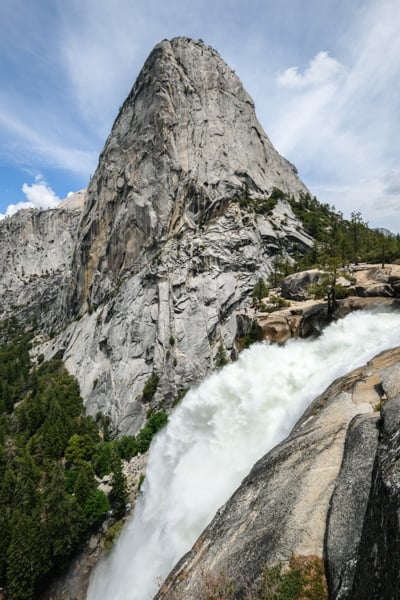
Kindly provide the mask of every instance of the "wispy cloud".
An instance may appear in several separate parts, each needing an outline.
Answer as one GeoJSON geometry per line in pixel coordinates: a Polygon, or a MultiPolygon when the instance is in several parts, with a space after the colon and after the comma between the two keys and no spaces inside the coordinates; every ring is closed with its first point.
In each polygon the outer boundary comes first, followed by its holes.
{"type": "MultiPolygon", "coordinates": [[[[15,162],[40,165],[46,167],[61,168],[85,175],[94,170],[97,162],[98,154],[95,150],[91,151],[69,146],[67,142],[62,135],[58,137],[45,130],[41,133],[40,129],[34,128],[27,124],[24,116],[11,114],[4,104],[4,108],[0,112],[0,126],[6,134],[6,139],[0,151],[3,156],[7,156],[15,162]]],[[[0,107],[3,103],[0,96],[0,107]]]]}
{"type": "Polygon", "coordinates": [[[370,217],[380,217],[376,204],[392,207],[396,195],[389,192],[388,175],[399,169],[400,155],[395,132],[399,129],[400,113],[399,97],[400,13],[397,0],[354,0],[350,3],[314,0],[284,0],[280,3],[267,3],[260,0],[249,0],[245,5],[237,0],[222,0],[211,5],[198,0],[188,3],[178,0],[153,1],[145,0],[75,0],[37,3],[27,10],[25,0],[6,0],[0,4],[0,48],[2,63],[0,94],[0,159],[3,164],[21,165],[32,172],[53,168],[87,177],[94,171],[99,153],[118,110],[153,45],[164,38],[179,35],[199,37],[212,44],[237,72],[254,98],[260,119],[278,150],[296,164],[304,180],[322,201],[331,201],[345,212],[366,206],[370,217]]]}
{"type": "Polygon", "coordinates": [[[391,214],[400,230],[399,216],[393,214],[394,207],[400,203],[399,189],[393,182],[397,177],[387,173],[400,164],[398,145],[394,143],[393,123],[400,125],[400,107],[394,90],[399,89],[400,71],[400,15],[396,0],[371,1],[363,17],[355,22],[347,34],[347,41],[351,40],[351,48],[341,52],[345,62],[323,51],[310,58],[309,64],[302,70],[295,66],[288,68],[277,75],[276,83],[283,91],[280,116],[273,127],[273,137],[282,153],[292,158],[305,173],[312,191],[318,190],[319,197],[334,204],[347,214],[356,207],[362,209],[368,218],[376,222],[391,214]]]}
{"type": "Polygon", "coordinates": [[[324,85],[332,81],[337,81],[344,69],[343,65],[338,61],[330,56],[327,51],[321,51],[311,60],[308,66],[303,73],[299,73],[297,66],[288,68],[278,76],[277,81],[279,86],[289,88],[300,89],[324,85]]]}

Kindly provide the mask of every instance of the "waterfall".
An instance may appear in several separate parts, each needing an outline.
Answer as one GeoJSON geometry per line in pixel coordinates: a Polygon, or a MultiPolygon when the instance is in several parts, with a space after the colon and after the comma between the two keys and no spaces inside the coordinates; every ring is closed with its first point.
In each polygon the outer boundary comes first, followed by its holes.
{"type": "Polygon", "coordinates": [[[309,403],[337,377],[361,365],[384,349],[399,345],[400,314],[382,311],[354,313],[326,328],[319,338],[311,340],[292,340],[283,347],[264,343],[256,344],[241,354],[238,361],[213,374],[195,389],[190,390],[171,415],[168,425],[155,439],[151,448],[143,492],[111,555],[98,565],[90,581],[88,600],[150,600],[158,590],[158,586],[183,554],[188,551],[218,509],[231,495],[256,461],[286,436],[309,403]]]}

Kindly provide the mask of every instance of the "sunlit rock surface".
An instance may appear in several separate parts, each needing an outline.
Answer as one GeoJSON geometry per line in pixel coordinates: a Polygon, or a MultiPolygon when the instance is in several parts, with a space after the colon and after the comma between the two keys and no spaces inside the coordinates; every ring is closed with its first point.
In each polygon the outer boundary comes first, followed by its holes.
{"type": "Polygon", "coordinates": [[[69,271],[81,215],[80,208],[68,207],[48,210],[29,209],[21,210],[13,216],[0,221],[0,319],[14,315],[25,321],[34,318],[49,330],[59,319],[53,312],[55,301],[59,295],[62,283],[69,271]]]}
{"type": "Polygon", "coordinates": [[[260,577],[265,566],[279,563],[288,564],[292,555],[306,556],[315,555],[327,560],[328,580],[333,598],[395,598],[391,591],[398,588],[398,576],[395,572],[396,559],[389,556],[397,547],[399,532],[398,524],[389,532],[390,524],[395,517],[398,505],[394,491],[395,454],[397,442],[393,440],[393,433],[398,430],[399,411],[396,403],[400,388],[400,350],[388,350],[365,366],[338,380],[323,394],[312,403],[289,437],[258,462],[233,496],[219,511],[188,554],[179,562],[163,586],[157,598],[194,600],[204,583],[205,574],[218,577],[222,575],[236,584],[238,599],[246,587],[260,577]],[[361,578],[374,581],[376,595],[370,595],[367,584],[360,585],[361,578]],[[383,425],[377,412],[381,402],[386,402],[383,425]],[[371,478],[377,445],[378,453],[374,469],[372,495],[370,499],[371,478]],[[352,591],[355,574],[360,578],[352,591]],[[372,560],[378,561],[378,566],[367,565],[372,560]],[[391,497],[391,504],[386,505],[386,495],[391,497]],[[389,428],[393,429],[390,443],[389,428]]]}
{"type": "Polygon", "coordinates": [[[257,121],[253,103],[238,78],[214,50],[202,43],[184,38],[159,43],[151,53],[117,118],[99,160],[98,168],[89,185],[69,278],[65,282],[62,313],[67,327],[60,338],[43,349],[46,356],[62,348],[68,369],[78,377],[88,410],[92,415],[100,411],[111,416],[115,429],[121,432],[135,432],[142,424],[149,406],[142,403],[142,392],[147,379],[154,374],[160,379],[151,406],[171,405],[179,391],[200,380],[214,368],[217,349],[222,343],[229,357],[237,332],[237,314],[248,311],[255,283],[260,276],[267,279],[274,254],[303,251],[313,245],[281,193],[269,207],[257,208],[276,188],[295,197],[307,192],[294,167],[276,152],[257,121]]]}

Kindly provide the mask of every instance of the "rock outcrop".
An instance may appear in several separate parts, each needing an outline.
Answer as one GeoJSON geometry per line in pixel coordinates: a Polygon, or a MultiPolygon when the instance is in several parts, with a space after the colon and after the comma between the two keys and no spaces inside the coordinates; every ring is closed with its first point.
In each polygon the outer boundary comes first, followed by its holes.
{"type": "Polygon", "coordinates": [[[373,467],[372,484],[358,552],[359,558],[356,564],[353,585],[348,594],[344,597],[353,600],[361,600],[365,598],[372,600],[393,600],[399,597],[400,581],[400,525],[399,521],[400,507],[400,398],[398,386],[400,372],[398,366],[396,371],[388,370],[386,374],[392,379],[391,383],[393,395],[384,406],[382,413],[383,420],[378,449],[373,467]]]}
{"type": "MultiPolygon", "coordinates": [[[[131,92],[122,107],[99,159],[99,165],[90,183],[74,263],[74,288],[69,304],[77,310],[102,303],[124,272],[130,269],[137,273],[160,252],[167,241],[188,231],[197,232],[214,217],[222,214],[232,199],[268,198],[275,187],[296,197],[308,191],[298,178],[295,168],[275,151],[256,118],[253,102],[234,73],[211,47],[185,37],[159,43],[150,54],[131,92]]],[[[260,235],[275,244],[277,238],[270,223],[262,222],[260,235]]],[[[285,234],[296,242],[310,243],[293,229],[285,234]]]]}
{"type": "Polygon", "coordinates": [[[310,290],[311,286],[316,285],[323,275],[323,271],[316,269],[309,269],[311,270],[302,271],[288,276],[282,281],[281,288],[282,297],[289,299],[299,301],[304,301],[309,299],[313,296],[310,290]]]}
{"type": "Polygon", "coordinates": [[[0,319],[4,319],[12,315],[23,321],[35,319],[49,332],[59,319],[53,312],[54,304],[59,295],[60,288],[69,271],[74,250],[81,213],[79,207],[67,207],[49,210],[28,209],[20,211],[12,217],[0,221],[0,295],[1,299],[0,310],[0,319]]]}
{"type": "Polygon", "coordinates": [[[312,244],[286,198],[308,193],[295,168],[276,152],[256,118],[253,102],[235,74],[211,47],[185,37],[159,43],[151,53],[129,95],[120,110],[87,190],[67,199],[58,210],[21,213],[1,225],[8,234],[2,238],[5,256],[14,243],[18,248],[9,261],[3,263],[3,296],[7,305],[22,311],[23,305],[40,316],[42,329],[53,336],[34,350],[48,358],[62,351],[67,368],[78,378],[88,413],[95,414],[100,411],[111,417],[115,432],[136,432],[144,422],[148,408],[171,405],[178,392],[201,379],[214,368],[217,349],[222,343],[228,355],[233,353],[239,313],[248,313],[253,289],[258,277],[268,278],[274,254],[288,256],[309,249],[312,244]],[[157,392],[147,405],[143,401],[143,387],[150,376],[158,380],[157,392]],[[28,241],[19,248],[17,237],[28,241]]]}
{"type": "Polygon", "coordinates": [[[248,311],[255,282],[260,277],[268,278],[275,253],[287,255],[310,248],[312,240],[304,231],[285,198],[307,193],[293,166],[276,152],[255,117],[253,102],[234,73],[210,47],[186,38],[177,38],[155,46],[117,118],[89,186],[71,265],[71,275],[66,277],[62,297],[63,333],[40,348],[46,358],[61,350],[68,369],[78,378],[89,414],[100,412],[111,416],[116,432],[135,432],[143,423],[147,410],[162,403],[169,407],[179,391],[204,378],[215,366],[215,355],[221,342],[229,355],[234,349],[238,313],[248,311]],[[143,403],[143,389],[148,378],[158,377],[157,391],[149,406],[143,403]]]}
{"type": "Polygon", "coordinates": [[[230,500],[222,507],[188,554],[176,566],[157,595],[157,599],[182,598],[194,600],[204,584],[205,573],[217,579],[222,576],[235,585],[235,597],[241,598],[245,589],[260,578],[266,565],[289,564],[292,556],[316,556],[326,560],[331,598],[397,598],[392,590],[398,589],[398,572],[396,558],[391,566],[389,553],[398,551],[398,523],[393,523],[398,511],[397,456],[400,380],[397,376],[400,368],[400,349],[383,352],[365,366],[338,380],[313,402],[287,439],[259,461],[230,500]],[[384,400],[383,426],[376,411],[384,400]],[[371,475],[374,483],[370,497],[371,475]],[[391,502],[389,512],[386,501],[391,502]]]}

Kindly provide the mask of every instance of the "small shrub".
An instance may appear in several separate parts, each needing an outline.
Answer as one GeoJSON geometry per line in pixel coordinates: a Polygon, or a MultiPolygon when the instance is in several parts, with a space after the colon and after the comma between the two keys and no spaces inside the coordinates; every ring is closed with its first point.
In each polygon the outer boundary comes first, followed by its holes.
{"type": "Polygon", "coordinates": [[[104,546],[105,550],[109,552],[112,548],[115,542],[118,538],[122,530],[123,526],[123,521],[121,520],[113,524],[107,531],[105,537],[105,541],[104,546]]]}
{"type": "Polygon", "coordinates": [[[105,515],[110,508],[110,505],[107,496],[100,490],[96,489],[90,494],[86,500],[84,507],[84,512],[88,525],[93,525],[99,522],[104,519],[105,515]]]}
{"type": "Polygon", "coordinates": [[[186,394],[188,390],[187,388],[182,388],[184,389],[179,390],[177,395],[172,404],[173,408],[174,407],[178,404],[179,404],[186,394]]]}
{"type": "Polygon", "coordinates": [[[226,352],[225,348],[222,342],[223,341],[221,341],[218,347],[218,349],[215,358],[215,364],[216,368],[221,368],[226,365],[229,361],[226,352]]]}
{"type": "Polygon", "coordinates": [[[140,474],[138,485],[138,491],[140,491],[142,486],[145,479],[145,474],[141,473],[143,474],[140,474]]]}
{"type": "Polygon", "coordinates": [[[253,293],[253,298],[256,300],[260,301],[264,298],[268,296],[269,293],[269,289],[265,283],[265,282],[263,278],[259,278],[254,288],[253,293]]]}
{"type": "Polygon", "coordinates": [[[142,396],[143,402],[150,402],[153,398],[155,394],[159,382],[159,378],[156,374],[152,374],[146,382],[144,386],[142,396]]]}
{"type": "Polygon", "coordinates": [[[352,295],[354,295],[354,290],[348,287],[343,286],[337,283],[336,288],[336,299],[344,299],[352,295]]]}
{"type": "Polygon", "coordinates": [[[145,427],[141,429],[136,438],[136,442],[137,452],[143,453],[147,451],[150,446],[152,439],[156,433],[162,429],[166,424],[168,420],[168,415],[164,411],[160,411],[152,414],[149,419],[145,427]]]}
{"type": "Polygon", "coordinates": [[[135,437],[127,435],[119,439],[115,442],[117,449],[118,454],[122,459],[129,460],[137,454],[137,445],[135,437]]]}

